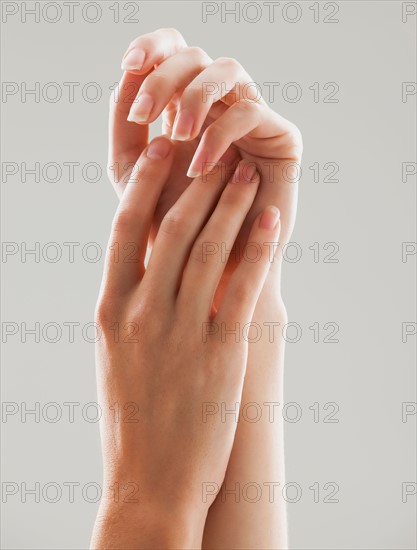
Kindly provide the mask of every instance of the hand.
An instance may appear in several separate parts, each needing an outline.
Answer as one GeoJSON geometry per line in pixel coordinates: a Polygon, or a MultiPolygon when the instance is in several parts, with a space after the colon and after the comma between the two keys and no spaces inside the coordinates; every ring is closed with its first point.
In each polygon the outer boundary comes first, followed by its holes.
{"type": "MultiPolygon", "coordinates": [[[[237,259],[233,254],[219,286],[216,302],[220,300],[230,276],[238,264],[254,218],[269,204],[277,204],[281,212],[281,243],[288,243],[294,223],[297,199],[297,183],[290,168],[301,161],[302,143],[300,132],[294,125],[270,109],[262,98],[258,98],[252,79],[235,59],[220,58],[214,61],[200,48],[188,48],[182,35],[174,29],[162,29],[140,37],[131,43],[121,65],[126,71],[113,106],[110,142],[110,165],[133,163],[146,143],[149,125],[162,113],[166,131],[176,139],[175,168],[161,197],[151,233],[151,242],[163,216],[188,185],[185,173],[190,166],[189,174],[193,176],[216,166],[217,161],[226,153],[226,158],[235,151],[239,157],[255,164],[261,176],[260,189],[234,246],[239,253],[237,259]]],[[[117,182],[116,188],[121,196],[123,183],[117,182]]],[[[279,277],[274,276],[275,286],[279,288],[279,277]]],[[[280,262],[274,263],[275,272],[279,270],[280,262]]]]}
{"type": "Polygon", "coordinates": [[[146,270],[144,264],[147,239],[158,200],[173,162],[174,152],[169,140],[157,137],[140,157],[125,190],[113,223],[102,286],[97,308],[97,320],[105,334],[97,346],[97,370],[99,401],[104,412],[101,426],[105,486],[138,486],[138,502],[115,503],[108,493],[102,500],[91,547],[120,548],[188,548],[200,545],[208,508],[214,499],[202,502],[202,486],[204,482],[222,483],[232,448],[236,427],[234,417],[221,423],[204,414],[206,404],[223,403],[229,408],[240,402],[248,352],[247,341],[212,329],[214,325],[228,329],[250,322],[272,258],[268,244],[277,240],[280,226],[278,209],[269,206],[255,219],[247,246],[256,246],[261,253],[257,263],[242,259],[233,275],[217,312],[212,311],[213,296],[227,259],[220,253],[204,257],[204,243],[223,243],[229,251],[255,198],[260,176],[255,172],[248,182],[250,172],[244,160],[240,163],[234,176],[226,185],[219,171],[193,181],[163,219],[146,270]],[[123,261],[120,251],[130,251],[129,261],[123,261]],[[131,246],[136,250],[136,261],[132,262],[131,246]],[[120,412],[120,420],[115,422],[115,408],[120,412]]]}

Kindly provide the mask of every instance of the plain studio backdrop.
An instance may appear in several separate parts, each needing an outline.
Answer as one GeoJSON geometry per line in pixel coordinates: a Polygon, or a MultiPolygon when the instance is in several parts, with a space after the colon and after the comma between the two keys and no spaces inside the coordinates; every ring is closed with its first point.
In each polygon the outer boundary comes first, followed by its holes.
{"type": "Polygon", "coordinates": [[[379,1],[322,3],[299,0],[295,2],[2,2],[2,105],[3,291],[2,544],[5,549],[87,549],[102,478],[95,388],[93,312],[101,277],[104,252],[117,199],[105,173],[109,91],[121,77],[120,62],[127,45],[138,35],[163,27],[177,27],[190,45],[200,45],[213,58],[225,56],[238,58],[274,109],[300,126],[305,144],[296,227],[285,260],[283,290],[291,324],[287,329],[285,400],[277,409],[285,415],[287,486],[278,488],[275,497],[288,499],[290,539],[292,549],[415,549],[415,341],[415,212],[416,19],[414,2],[379,1]]]}

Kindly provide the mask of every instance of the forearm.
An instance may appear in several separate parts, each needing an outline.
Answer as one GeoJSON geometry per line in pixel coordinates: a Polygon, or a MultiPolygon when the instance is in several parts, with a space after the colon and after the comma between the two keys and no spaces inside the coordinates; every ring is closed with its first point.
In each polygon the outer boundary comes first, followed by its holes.
{"type": "MultiPolygon", "coordinates": [[[[283,422],[282,415],[283,387],[284,343],[281,330],[286,321],[286,312],[278,292],[263,291],[253,318],[254,328],[262,337],[249,345],[249,354],[241,406],[241,413],[231,457],[228,466],[222,492],[217,497],[209,512],[204,533],[203,548],[212,549],[283,549],[287,547],[286,502],[280,497],[285,475],[284,470],[283,422]]],[[[257,339],[255,332],[249,338],[257,339]]]]}

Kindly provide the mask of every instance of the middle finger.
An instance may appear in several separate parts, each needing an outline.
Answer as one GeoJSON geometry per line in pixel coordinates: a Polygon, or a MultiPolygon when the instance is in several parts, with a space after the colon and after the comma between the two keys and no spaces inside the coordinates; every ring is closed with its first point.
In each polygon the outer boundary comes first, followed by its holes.
{"type": "Polygon", "coordinates": [[[208,66],[212,63],[212,60],[201,48],[195,47],[191,47],[182,50],[163,61],[159,66],[146,77],[133,103],[128,116],[128,120],[134,122],[141,124],[147,124],[155,120],[161,113],[176,93],[183,90],[198,75],[208,66]]]}

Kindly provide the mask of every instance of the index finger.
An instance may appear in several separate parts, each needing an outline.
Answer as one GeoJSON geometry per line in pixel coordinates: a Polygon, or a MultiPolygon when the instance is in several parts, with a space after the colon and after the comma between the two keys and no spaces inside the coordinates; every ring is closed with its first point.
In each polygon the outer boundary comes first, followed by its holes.
{"type": "Polygon", "coordinates": [[[160,64],[166,58],[187,46],[183,36],[175,29],[163,28],[136,38],[129,46],[122,61],[122,68],[126,71],[111,97],[110,104],[108,174],[120,199],[126,185],[125,175],[129,172],[139,156],[147,145],[149,134],[149,126],[135,124],[127,120],[130,109],[144,80],[149,72],[153,70],[154,65],[160,64]]]}
{"type": "Polygon", "coordinates": [[[187,46],[187,44],[181,33],[176,28],[162,28],[150,33],[142,35],[134,40],[129,46],[123,57],[122,64],[122,69],[131,72],[142,75],[169,57],[187,46]]]}

